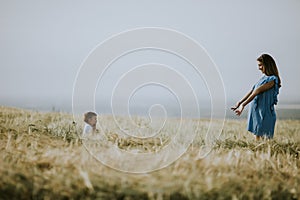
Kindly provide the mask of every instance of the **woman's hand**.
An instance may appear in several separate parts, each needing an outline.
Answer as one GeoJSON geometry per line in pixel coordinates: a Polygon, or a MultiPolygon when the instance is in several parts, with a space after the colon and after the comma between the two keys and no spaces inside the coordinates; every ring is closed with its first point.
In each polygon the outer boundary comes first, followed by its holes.
{"type": "Polygon", "coordinates": [[[241,105],[236,109],[235,110],[235,114],[238,116],[240,116],[242,113],[244,109],[244,105],[243,104],[241,105]]]}
{"type": "Polygon", "coordinates": [[[232,105],[231,110],[235,111],[240,105],[242,103],[238,102],[233,106],[232,105]]]}

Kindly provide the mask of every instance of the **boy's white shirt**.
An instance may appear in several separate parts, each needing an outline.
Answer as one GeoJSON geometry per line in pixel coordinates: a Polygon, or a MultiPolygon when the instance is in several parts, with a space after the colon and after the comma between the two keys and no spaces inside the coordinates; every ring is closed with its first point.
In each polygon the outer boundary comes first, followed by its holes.
{"type": "Polygon", "coordinates": [[[94,139],[100,140],[104,140],[105,139],[103,135],[101,134],[96,135],[98,136],[93,135],[95,136],[92,136],[93,128],[92,126],[86,123],[85,122],[84,130],[83,128],[82,138],[85,139],[90,138],[90,139],[94,137],[94,139]]]}
{"type": "Polygon", "coordinates": [[[93,130],[93,127],[90,125],[86,123],[85,124],[82,135],[82,137],[85,137],[91,134],[93,130]]]}

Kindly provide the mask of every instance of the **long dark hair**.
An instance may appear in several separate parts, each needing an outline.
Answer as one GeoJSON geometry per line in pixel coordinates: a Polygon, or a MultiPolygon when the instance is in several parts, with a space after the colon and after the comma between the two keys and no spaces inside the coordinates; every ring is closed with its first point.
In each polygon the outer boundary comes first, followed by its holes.
{"type": "Polygon", "coordinates": [[[266,54],[262,54],[261,56],[257,58],[257,61],[261,62],[265,68],[265,74],[268,76],[274,75],[278,77],[278,86],[281,87],[281,80],[279,76],[279,74],[275,61],[270,55],[266,54]]]}

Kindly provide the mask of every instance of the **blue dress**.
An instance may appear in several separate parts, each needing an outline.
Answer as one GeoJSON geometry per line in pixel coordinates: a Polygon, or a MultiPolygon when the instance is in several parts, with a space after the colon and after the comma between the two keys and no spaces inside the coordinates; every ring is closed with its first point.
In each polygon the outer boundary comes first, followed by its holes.
{"type": "Polygon", "coordinates": [[[279,94],[278,77],[273,75],[269,76],[264,75],[253,87],[253,90],[264,84],[274,80],[276,84],[272,88],[264,92],[257,95],[251,102],[248,114],[248,125],[247,130],[258,136],[264,136],[268,138],[273,138],[276,119],[276,114],[274,109],[274,105],[276,105],[278,100],[277,99],[277,95],[279,94]]]}

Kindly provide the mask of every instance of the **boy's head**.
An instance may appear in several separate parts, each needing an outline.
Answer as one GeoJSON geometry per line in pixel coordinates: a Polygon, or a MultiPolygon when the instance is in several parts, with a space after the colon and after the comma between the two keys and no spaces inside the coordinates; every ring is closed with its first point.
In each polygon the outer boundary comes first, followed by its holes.
{"type": "Polygon", "coordinates": [[[84,114],[84,122],[85,122],[90,125],[93,126],[95,126],[97,122],[97,114],[93,112],[88,112],[84,114]]]}

